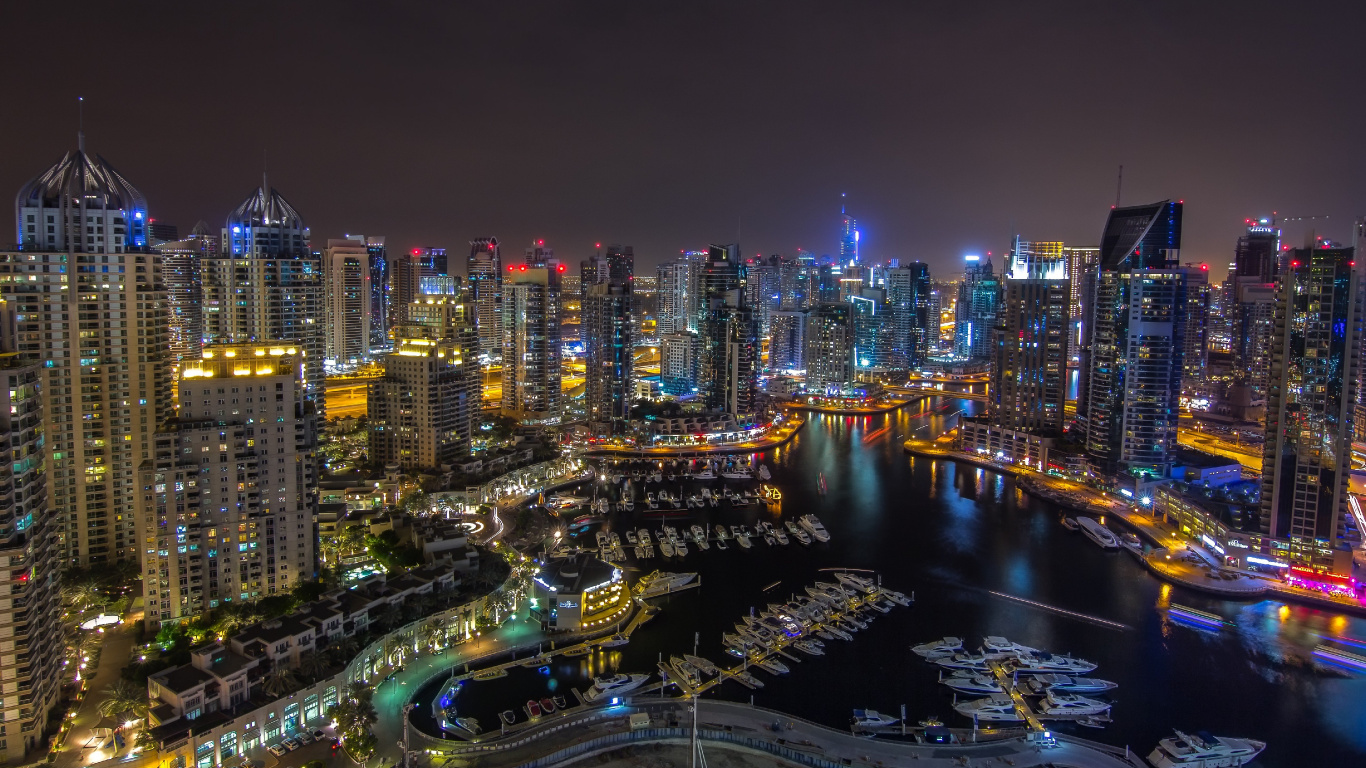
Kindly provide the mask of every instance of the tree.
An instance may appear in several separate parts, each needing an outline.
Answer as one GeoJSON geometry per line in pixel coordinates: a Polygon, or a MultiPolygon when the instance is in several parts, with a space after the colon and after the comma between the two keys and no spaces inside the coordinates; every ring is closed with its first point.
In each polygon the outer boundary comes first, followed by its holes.
{"type": "Polygon", "coordinates": [[[94,578],[77,575],[73,581],[62,583],[61,588],[62,602],[72,607],[73,612],[82,613],[91,608],[102,605],[106,599],[102,589],[94,578]]]}
{"type": "Polygon", "coordinates": [[[328,651],[332,656],[335,661],[342,664],[347,663],[356,655],[360,648],[359,644],[354,637],[349,636],[345,636],[336,640],[329,646],[328,651]]]}
{"type": "Polygon", "coordinates": [[[265,674],[262,680],[263,691],[268,695],[277,698],[292,692],[298,688],[298,682],[292,670],[281,666],[277,666],[265,674]]]}
{"type": "Polygon", "coordinates": [[[147,691],[131,682],[123,679],[118,679],[103,690],[104,699],[99,703],[97,710],[101,716],[114,718],[118,720],[126,719],[128,715],[135,715],[135,720],[147,714],[147,691]]]}
{"type": "Polygon", "coordinates": [[[302,657],[299,669],[300,673],[312,682],[318,681],[325,675],[328,670],[328,666],[321,651],[315,651],[302,657]]]}
{"type": "Polygon", "coordinates": [[[402,617],[402,611],[398,605],[390,603],[381,611],[379,618],[379,622],[388,629],[392,629],[398,624],[402,617]]]}

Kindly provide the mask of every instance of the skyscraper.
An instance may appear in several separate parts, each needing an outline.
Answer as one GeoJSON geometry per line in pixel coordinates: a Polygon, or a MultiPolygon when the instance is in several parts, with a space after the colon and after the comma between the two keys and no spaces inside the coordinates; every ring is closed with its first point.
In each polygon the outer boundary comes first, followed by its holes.
{"type": "Polygon", "coordinates": [[[207,345],[200,361],[185,364],[179,382],[180,413],[155,434],[155,454],[141,465],[138,502],[141,534],[146,539],[143,557],[145,620],[148,626],[195,616],[214,605],[252,601],[273,594],[288,594],[297,584],[315,576],[316,450],[316,414],[304,391],[302,349],[289,344],[247,344],[207,345]]]}
{"type": "Polygon", "coordinates": [[[0,631],[4,632],[7,653],[0,655],[0,677],[9,685],[0,707],[7,731],[0,743],[0,756],[15,764],[24,763],[25,752],[40,747],[48,716],[59,697],[63,673],[63,637],[55,544],[60,521],[49,512],[48,496],[46,431],[41,363],[18,355],[16,309],[13,302],[0,301],[0,444],[5,447],[5,461],[0,462],[0,509],[4,510],[4,522],[0,524],[0,555],[9,574],[6,597],[0,605],[0,631]]]}
{"type": "Polygon", "coordinates": [[[527,420],[553,421],[559,418],[561,389],[561,370],[559,316],[559,271],[564,268],[529,267],[524,265],[510,268],[503,282],[502,309],[502,410],[507,415],[527,420]]]}
{"type": "Polygon", "coordinates": [[[1209,394],[1206,378],[1206,371],[1209,354],[1209,340],[1212,290],[1208,278],[1208,265],[1193,266],[1187,263],[1185,273],[1187,278],[1186,297],[1187,305],[1183,354],[1182,395],[1186,402],[1197,399],[1206,399],[1209,394]]]}
{"type": "Polygon", "coordinates": [[[664,392],[672,395],[681,396],[691,394],[698,385],[699,340],[696,333],[687,331],[661,335],[660,340],[661,372],[661,386],[664,392]]]}
{"type": "Polygon", "coordinates": [[[489,359],[500,356],[502,343],[500,302],[503,279],[500,246],[496,237],[474,239],[470,241],[471,250],[467,263],[467,270],[469,286],[468,299],[474,304],[480,354],[489,359]]]}
{"type": "Polygon", "coordinates": [[[657,266],[658,334],[663,335],[686,332],[697,327],[693,305],[694,297],[692,292],[696,274],[696,263],[680,259],[675,261],[657,266]]]}
{"type": "Polygon", "coordinates": [[[364,243],[367,251],[369,279],[369,296],[368,301],[369,329],[368,350],[387,348],[389,344],[388,328],[390,288],[390,272],[388,256],[384,236],[365,237],[358,235],[347,235],[348,239],[364,243]]]}
{"type": "Polygon", "coordinates": [[[216,343],[290,343],[304,352],[304,391],[322,406],[322,361],[325,353],[324,296],[320,255],[310,250],[309,230],[296,210],[263,177],[263,183],[228,216],[222,232],[222,251],[205,272],[206,307],[215,310],[213,323],[206,314],[206,340],[216,343]]]}
{"type": "Polygon", "coordinates": [[[780,309],[772,314],[770,321],[769,371],[804,370],[805,327],[807,316],[807,310],[780,309]]]}
{"type": "Polygon", "coordinates": [[[456,463],[468,455],[473,432],[473,419],[479,408],[481,376],[477,360],[478,344],[472,306],[448,296],[426,296],[406,307],[406,321],[395,329],[395,351],[383,357],[384,377],[371,385],[368,396],[370,424],[369,447],[371,459],[386,465],[396,464],[408,471],[419,469],[436,470],[456,463]]]}
{"type": "Polygon", "coordinates": [[[861,237],[856,220],[846,212],[842,197],[839,242],[839,266],[844,267],[859,264],[860,260],[859,249],[861,237]]]}
{"type": "Polygon", "coordinates": [[[928,356],[932,340],[938,337],[938,316],[931,317],[930,306],[931,280],[927,263],[915,262],[907,265],[886,270],[886,300],[890,316],[888,329],[890,354],[887,365],[898,370],[908,370],[919,366],[928,356]]]}
{"type": "Polygon", "coordinates": [[[1023,242],[1017,235],[1012,250],[995,341],[991,378],[989,417],[995,425],[1006,429],[1027,431],[1038,435],[1061,436],[1064,425],[1071,289],[1061,242],[1023,242]]]}
{"type": "Polygon", "coordinates": [[[390,264],[391,278],[389,314],[389,326],[393,328],[403,323],[406,307],[422,295],[421,281],[425,277],[433,277],[447,274],[447,257],[445,248],[420,247],[394,258],[390,264]]]}
{"type": "Polygon", "coordinates": [[[760,355],[758,335],[754,315],[745,298],[745,269],[741,261],[738,244],[711,245],[706,261],[701,266],[697,283],[698,307],[699,367],[698,378],[701,400],[707,409],[731,413],[741,424],[753,417],[757,404],[757,367],[760,355]]]}
{"type": "Polygon", "coordinates": [[[1247,229],[1237,242],[1234,259],[1234,274],[1230,277],[1243,278],[1252,278],[1256,282],[1265,284],[1273,282],[1279,272],[1278,265],[1281,253],[1280,241],[1281,232],[1271,220],[1263,218],[1255,221],[1247,220],[1247,229]]]}
{"type": "Polygon", "coordinates": [[[625,432],[634,396],[634,367],[633,362],[635,327],[632,311],[632,293],[630,283],[616,278],[590,286],[584,299],[582,314],[586,350],[585,379],[585,403],[588,422],[601,434],[620,434],[625,432]]]}
{"type": "Polygon", "coordinates": [[[147,252],[141,222],[148,216],[144,197],[102,159],[91,159],[81,148],[26,184],[17,196],[18,231],[27,244],[21,252],[0,253],[0,297],[16,306],[20,360],[42,364],[43,392],[47,400],[45,448],[48,453],[48,506],[58,533],[57,553],[64,565],[86,565],[138,560],[140,549],[132,500],[138,464],[151,458],[153,430],[171,411],[167,302],[159,258],[147,252]]]}
{"type": "Polygon", "coordinates": [[[1166,202],[1111,210],[1101,241],[1100,260],[1083,364],[1086,372],[1086,445],[1093,464],[1104,474],[1157,478],[1166,477],[1175,451],[1189,307],[1189,269],[1179,268],[1181,203],[1166,202]]]}
{"type": "Polygon", "coordinates": [[[1292,250],[1277,293],[1276,323],[1262,475],[1261,528],[1265,537],[1256,542],[1264,555],[1317,571],[1348,577],[1352,574],[1352,549],[1361,543],[1361,533],[1348,509],[1354,415],[1361,364],[1362,324],[1361,268],[1356,265],[1353,248],[1316,247],[1292,250]]]}
{"type": "Polygon", "coordinates": [[[348,239],[328,239],[322,261],[324,308],[325,355],[327,359],[339,362],[356,361],[369,354],[371,339],[370,312],[373,302],[369,251],[364,242],[348,239]]]}
{"type": "Polygon", "coordinates": [[[823,303],[808,311],[804,332],[804,360],[806,371],[806,387],[809,392],[824,393],[833,389],[837,392],[855,380],[855,342],[854,309],[849,303],[823,303]]]}
{"type": "Polygon", "coordinates": [[[217,256],[219,251],[218,238],[209,233],[207,225],[201,221],[195,227],[190,236],[183,240],[162,242],[157,248],[161,256],[163,278],[167,290],[171,362],[176,372],[184,359],[198,359],[204,336],[204,306],[203,274],[206,261],[217,256]]]}
{"type": "Polygon", "coordinates": [[[629,284],[634,278],[634,255],[633,246],[613,244],[607,247],[605,258],[607,269],[606,279],[615,282],[629,284]]]}
{"type": "Polygon", "coordinates": [[[992,352],[991,330],[995,324],[1000,302],[1001,284],[1000,279],[994,275],[990,257],[985,258],[975,255],[967,255],[965,259],[965,272],[963,281],[959,283],[955,322],[955,354],[961,358],[989,358],[992,352]]]}

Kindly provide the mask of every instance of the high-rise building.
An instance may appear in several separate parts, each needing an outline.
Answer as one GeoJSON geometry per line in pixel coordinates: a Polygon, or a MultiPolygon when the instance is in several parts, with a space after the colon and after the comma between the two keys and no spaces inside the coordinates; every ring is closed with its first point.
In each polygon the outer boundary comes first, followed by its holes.
{"type": "Polygon", "coordinates": [[[839,266],[844,267],[859,264],[860,260],[859,249],[861,237],[856,220],[846,212],[842,196],[839,242],[839,266]]]}
{"type": "Polygon", "coordinates": [[[698,381],[699,339],[695,332],[681,331],[676,333],[665,334],[660,337],[661,373],[661,386],[664,392],[676,396],[688,395],[696,390],[698,381]]]}
{"type": "Polygon", "coordinates": [[[406,321],[396,329],[395,351],[381,358],[385,375],[369,387],[368,404],[370,423],[369,447],[371,459],[386,465],[395,464],[408,471],[420,469],[436,470],[453,465],[469,453],[480,395],[480,372],[477,360],[478,338],[474,320],[474,307],[449,296],[426,296],[406,307],[406,321]]]}
{"type": "Polygon", "coordinates": [[[328,239],[322,261],[324,308],[325,354],[327,359],[341,362],[356,361],[368,355],[371,341],[370,313],[373,298],[371,282],[370,255],[365,242],[349,239],[328,239]]]}
{"type": "Polygon", "coordinates": [[[57,553],[64,565],[86,565],[138,560],[140,550],[132,501],[138,464],[151,458],[152,436],[157,424],[171,413],[167,300],[159,259],[145,249],[146,199],[102,159],[88,157],[82,147],[25,185],[17,197],[18,228],[25,250],[0,254],[0,298],[13,303],[18,314],[18,359],[40,364],[47,407],[44,446],[48,459],[48,506],[58,534],[57,553]]]}
{"type": "Polygon", "coordinates": [[[804,333],[804,360],[806,372],[805,382],[808,391],[818,393],[843,389],[855,380],[855,343],[854,310],[849,303],[822,303],[807,312],[804,333]]]}
{"type": "Polygon", "coordinates": [[[288,343],[303,350],[304,391],[322,406],[322,364],[326,343],[321,256],[310,249],[310,231],[296,210],[263,179],[263,183],[229,215],[222,231],[222,251],[205,272],[206,341],[217,343],[288,343]]]}
{"type": "Polygon", "coordinates": [[[1005,281],[1000,317],[994,340],[994,352],[989,391],[989,418],[994,425],[1005,429],[1026,431],[1038,435],[1062,436],[1064,425],[1071,297],[1071,287],[1060,242],[1022,242],[1017,236],[1005,281]]]}
{"type": "Polygon", "coordinates": [[[1209,394],[1206,376],[1209,354],[1210,322],[1212,289],[1208,279],[1208,265],[1187,265],[1185,272],[1187,277],[1186,298],[1187,302],[1183,357],[1182,395],[1186,402],[1206,399],[1209,394]]]}
{"type": "Polygon", "coordinates": [[[43,441],[48,428],[44,415],[42,363],[21,355],[17,344],[16,309],[14,302],[0,301],[0,445],[4,445],[5,461],[0,464],[0,506],[4,511],[4,521],[0,525],[0,555],[9,574],[5,600],[0,605],[0,634],[4,635],[5,653],[0,655],[0,677],[7,687],[0,709],[7,730],[0,742],[0,756],[16,765],[24,762],[26,751],[40,748],[49,714],[59,698],[63,672],[63,634],[55,546],[61,521],[50,513],[47,471],[48,450],[43,441]]]}
{"type": "Polygon", "coordinates": [[[544,240],[538,240],[534,243],[525,249],[525,257],[524,264],[530,268],[545,268],[551,263],[556,261],[553,248],[544,247],[544,240]]]}
{"type": "Polygon", "coordinates": [[[758,333],[753,311],[746,302],[745,289],[746,271],[741,261],[738,244],[711,245],[706,261],[701,265],[697,283],[699,355],[698,385],[702,402],[707,409],[731,413],[741,424],[754,417],[757,407],[757,377],[760,352],[758,333]]]}
{"type": "Polygon", "coordinates": [[[1232,358],[1232,372],[1235,383],[1247,386],[1249,391],[1249,403],[1254,406],[1266,404],[1269,393],[1273,349],[1276,336],[1276,283],[1262,283],[1255,277],[1242,279],[1230,278],[1236,289],[1235,301],[1228,312],[1231,329],[1229,350],[1232,358]]]}
{"type": "Polygon", "coordinates": [[[581,261],[580,265],[578,293],[581,298],[586,296],[591,286],[605,282],[609,279],[609,266],[607,261],[600,256],[596,255],[581,261]]]}
{"type": "Polygon", "coordinates": [[[590,286],[583,301],[582,318],[586,350],[585,373],[585,403],[588,422],[601,434],[620,434],[626,431],[634,394],[634,367],[633,362],[635,327],[632,312],[632,293],[629,281],[614,279],[590,286]]]}
{"type": "Polygon", "coordinates": [[[798,310],[783,309],[773,312],[770,322],[769,371],[795,371],[804,369],[805,326],[807,319],[807,310],[798,310]]]}
{"type": "Polygon", "coordinates": [[[663,335],[681,333],[696,329],[696,321],[693,290],[697,271],[695,262],[680,259],[657,266],[658,326],[658,334],[663,335]]]}
{"type": "Polygon", "coordinates": [[[421,281],[425,277],[431,277],[449,274],[445,248],[420,247],[393,259],[390,264],[389,325],[391,329],[403,323],[406,307],[422,295],[421,281]]]}
{"type": "Polygon", "coordinates": [[[143,559],[146,623],[151,626],[195,616],[221,604],[253,601],[272,594],[286,594],[316,573],[314,521],[317,502],[315,455],[317,444],[316,413],[304,390],[304,350],[286,343],[206,345],[199,362],[185,364],[178,383],[180,414],[156,432],[155,455],[141,465],[138,501],[141,537],[146,538],[143,559]]]}
{"type": "Polygon", "coordinates": [[[183,361],[198,359],[204,336],[204,307],[203,272],[207,260],[219,256],[218,238],[210,234],[207,224],[200,221],[187,239],[163,242],[156,248],[161,256],[162,272],[168,300],[170,352],[174,375],[183,361]]]}
{"type": "Polygon", "coordinates": [[[856,379],[871,380],[874,374],[884,372],[889,368],[894,352],[893,326],[891,313],[885,299],[885,290],[878,288],[864,288],[855,296],[851,296],[847,302],[853,311],[856,379]]]}
{"type": "Polygon", "coordinates": [[[892,369],[905,370],[916,368],[928,358],[932,340],[937,339],[938,318],[930,312],[931,281],[928,265],[919,261],[886,270],[886,299],[890,316],[888,329],[890,354],[888,364],[892,369]]]}
{"type": "Polygon", "coordinates": [[[1001,280],[994,275],[990,257],[970,255],[965,257],[965,275],[958,287],[955,321],[955,353],[958,357],[988,359],[992,352],[992,329],[995,325],[1000,303],[1001,280]]]}
{"type": "Polygon", "coordinates": [[[1264,557],[1340,576],[1352,575],[1352,549],[1361,543],[1361,532],[1348,508],[1354,416],[1361,365],[1362,325],[1361,267],[1357,267],[1353,248],[1317,247],[1291,250],[1279,284],[1261,488],[1261,541],[1255,541],[1264,557]]]}
{"type": "Polygon", "coordinates": [[[1096,272],[1099,266],[1099,247],[1087,247],[1063,246],[1063,255],[1067,278],[1071,286],[1071,298],[1070,321],[1072,325],[1072,336],[1070,344],[1074,351],[1081,346],[1085,338],[1083,327],[1094,290],[1096,272]]]}
{"type": "Polygon", "coordinates": [[[1272,283],[1279,273],[1278,269],[1281,252],[1281,232],[1271,220],[1263,218],[1256,220],[1247,220],[1247,230],[1239,238],[1235,249],[1233,277],[1242,278],[1254,278],[1257,283],[1272,283]]]}
{"type": "Polygon", "coordinates": [[[468,300],[474,303],[481,355],[490,360],[501,355],[502,338],[501,331],[501,294],[503,277],[500,246],[496,237],[474,239],[470,241],[471,250],[467,263],[469,289],[468,300]]]}
{"type": "Polygon", "coordinates": [[[384,236],[367,237],[359,235],[346,235],[347,239],[363,243],[366,249],[369,278],[368,284],[369,288],[368,304],[369,336],[366,351],[386,348],[389,344],[388,325],[389,316],[390,278],[389,262],[384,236]]]}
{"type": "Polygon", "coordinates": [[[505,414],[518,418],[542,421],[558,419],[560,414],[561,378],[561,360],[559,323],[560,277],[563,265],[554,268],[521,266],[510,268],[503,282],[502,301],[502,409],[505,414]]]}
{"type": "Polygon", "coordinates": [[[633,246],[613,244],[607,247],[605,258],[607,269],[606,280],[614,282],[629,284],[634,278],[634,255],[633,246]]]}
{"type": "Polygon", "coordinates": [[[147,233],[148,243],[150,247],[159,249],[162,244],[179,240],[178,227],[173,224],[160,222],[150,218],[147,221],[147,233]]]}

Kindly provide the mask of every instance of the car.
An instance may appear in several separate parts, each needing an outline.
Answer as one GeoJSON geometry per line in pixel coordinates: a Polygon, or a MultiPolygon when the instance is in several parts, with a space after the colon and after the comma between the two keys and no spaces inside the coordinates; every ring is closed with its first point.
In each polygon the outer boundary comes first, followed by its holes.
{"type": "Polygon", "coordinates": [[[293,738],[304,745],[311,744],[314,740],[312,734],[307,731],[300,731],[299,733],[295,734],[293,738]]]}
{"type": "Polygon", "coordinates": [[[286,755],[289,750],[283,743],[272,744],[267,748],[269,753],[277,757],[282,757],[286,755]]]}
{"type": "Polygon", "coordinates": [[[292,737],[287,737],[280,742],[283,744],[288,751],[292,751],[302,746],[302,744],[296,739],[292,737]]]}
{"type": "Polygon", "coordinates": [[[315,740],[322,740],[327,738],[326,733],[321,729],[315,729],[312,731],[312,735],[315,740]]]}

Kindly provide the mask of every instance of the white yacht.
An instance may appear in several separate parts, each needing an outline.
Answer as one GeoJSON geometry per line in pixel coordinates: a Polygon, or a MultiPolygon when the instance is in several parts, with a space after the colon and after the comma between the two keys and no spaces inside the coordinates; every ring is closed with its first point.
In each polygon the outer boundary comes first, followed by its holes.
{"type": "Polygon", "coordinates": [[[985,654],[979,653],[957,653],[952,656],[935,660],[933,663],[949,669],[970,669],[984,672],[988,670],[987,658],[985,654]]]}
{"type": "Polygon", "coordinates": [[[1098,694],[1115,688],[1119,685],[1113,682],[1094,678],[1078,677],[1052,673],[1046,673],[1033,676],[1026,684],[1033,692],[1041,694],[1051,690],[1062,692],[1080,694],[1098,694]]]}
{"type": "Polygon", "coordinates": [[[669,665],[675,672],[677,676],[687,683],[688,687],[697,688],[701,683],[701,672],[694,666],[683,658],[676,656],[672,656],[669,661],[669,665]]]}
{"type": "Polygon", "coordinates": [[[693,524],[690,529],[695,542],[705,542],[708,537],[705,528],[699,524],[693,524]]]}
{"type": "Polygon", "coordinates": [[[883,588],[880,592],[884,598],[900,606],[907,607],[912,604],[911,599],[904,594],[898,591],[890,590],[883,588]]]}
{"type": "Polygon", "coordinates": [[[1212,736],[1204,732],[1194,736],[1176,730],[1175,736],[1161,740],[1147,759],[1156,768],[1221,768],[1247,765],[1266,748],[1264,742],[1248,739],[1212,736]]]}
{"type": "Polygon", "coordinates": [[[717,475],[713,472],[711,468],[709,467],[703,469],[703,470],[692,475],[692,479],[703,480],[707,480],[716,479],[717,475]]]}
{"type": "Polygon", "coordinates": [[[899,721],[898,719],[869,709],[855,709],[853,712],[852,725],[856,728],[872,728],[885,727],[896,725],[899,721]]]}
{"type": "Polygon", "coordinates": [[[1005,693],[1004,689],[994,676],[982,673],[968,677],[959,677],[955,676],[941,679],[940,682],[958,692],[972,694],[990,694],[1005,693]]]}
{"type": "Polygon", "coordinates": [[[595,678],[593,685],[583,693],[583,699],[590,704],[620,696],[638,688],[647,681],[650,675],[640,674],[617,674],[595,678]]]}
{"type": "Polygon", "coordinates": [[[683,557],[687,555],[689,551],[685,544],[681,541],[676,542],[674,546],[675,554],[680,557],[683,557]]]}
{"type": "Polygon", "coordinates": [[[771,535],[775,538],[779,545],[786,546],[789,544],[789,539],[785,531],[781,528],[770,525],[769,528],[771,535]]]}
{"type": "Polygon", "coordinates": [[[914,646],[910,649],[917,655],[927,658],[951,655],[962,650],[962,638],[947,636],[938,640],[929,642],[914,646]]]}
{"type": "Polygon", "coordinates": [[[1066,693],[1050,690],[1041,705],[1042,713],[1050,715],[1094,715],[1108,712],[1112,704],[1070,693],[1066,693]]]}
{"type": "Polygon", "coordinates": [[[764,481],[768,481],[771,480],[771,474],[766,465],[764,464],[760,464],[759,469],[759,478],[764,481]]]}
{"type": "Polygon", "coordinates": [[[984,638],[983,648],[986,652],[994,654],[1005,654],[1030,653],[1037,652],[1037,649],[1010,641],[1004,637],[998,636],[988,636],[984,638]]]}
{"type": "Polygon", "coordinates": [[[790,670],[786,665],[776,659],[770,657],[756,661],[755,665],[773,674],[787,674],[790,670]]]}
{"type": "Polygon", "coordinates": [[[1118,549],[1120,545],[1117,537],[1107,528],[1091,517],[1082,516],[1075,519],[1086,536],[1104,549],[1118,549]]]}
{"type": "Polygon", "coordinates": [[[1089,672],[1095,669],[1097,665],[1086,660],[1072,657],[1068,655],[1057,655],[1044,652],[1030,652],[1016,655],[1013,663],[1015,671],[1025,674],[1050,673],[1076,674],[1089,672]]]}
{"type": "Polygon", "coordinates": [[[715,527],[717,534],[718,541],[723,541],[731,535],[724,526],[720,524],[716,524],[715,527]]]}
{"type": "Polygon", "coordinates": [[[830,541],[830,537],[823,525],[814,514],[808,514],[801,517],[798,521],[802,528],[806,529],[815,540],[819,542],[826,542],[830,541]]]}
{"type": "Polygon", "coordinates": [[[638,597],[649,597],[670,592],[689,584],[698,577],[696,572],[677,573],[660,571],[657,570],[640,578],[637,582],[633,590],[638,597]]]}
{"type": "Polygon", "coordinates": [[[709,675],[713,675],[718,674],[719,670],[717,666],[709,660],[702,657],[690,655],[684,655],[683,658],[703,673],[709,675]]]}
{"type": "Polygon", "coordinates": [[[724,471],[721,473],[721,477],[726,479],[741,480],[752,480],[754,476],[749,470],[737,469],[733,471],[724,471]]]}
{"type": "Polygon", "coordinates": [[[954,705],[954,709],[961,714],[979,721],[994,721],[1019,722],[1023,720],[1010,697],[1004,694],[995,694],[988,697],[960,703],[954,705]]]}
{"type": "Polygon", "coordinates": [[[878,588],[875,582],[869,579],[851,573],[841,572],[836,572],[834,575],[839,582],[847,587],[867,595],[871,595],[877,592],[878,588]]]}
{"type": "Polygon", "coordinates": [[[647,529],[643,528],[639,530],[638,539],[639,543],[643,546],[651,546],[653,543],[650,533],[647,529]]]}
{"type": "Polygon", "coordinates": [[[743,549],[750,549],[752,546],[748,532],[744,530],[743,526],[732,526],[732,530],[737,544],[743,549]]]}
{"type": "Polygon", "coordinates": [[[799,640],[794,643],[794,647],[810,655],[824,655],[824,648],[816,643],[820,642],[810,638],[799,640]]]}

